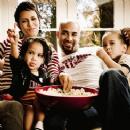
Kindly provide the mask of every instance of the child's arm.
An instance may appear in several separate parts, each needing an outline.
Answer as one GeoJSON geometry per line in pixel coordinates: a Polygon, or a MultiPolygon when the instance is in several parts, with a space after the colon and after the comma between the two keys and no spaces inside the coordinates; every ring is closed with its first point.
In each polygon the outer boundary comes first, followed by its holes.
{"type": "Polygon", "coordinates": [[[16,33],[16,25],[14,25],[14,29],[8,29],[7,33],[8,35],[8,42],[11,43],[11,54],[14,58],[18,58],[19,54],[18,43],[18,39],[19,39],[17,34],[16,33]]]}
{"type": "Polygon", "coordinates": [[[119,69],[126,75],[130,72],[129,71],[126,67],[122,66],[111,59],[111,57],[107,54],[103,48],[100,48],[96,53],[98,57],[102,59],[109,69],[110,68],[114,68],[119,69]]]}

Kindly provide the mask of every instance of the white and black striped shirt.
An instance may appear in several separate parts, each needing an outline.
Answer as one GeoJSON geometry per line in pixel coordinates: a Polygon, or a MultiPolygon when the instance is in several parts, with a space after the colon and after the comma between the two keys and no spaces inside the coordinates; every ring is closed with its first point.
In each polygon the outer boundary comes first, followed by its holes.
{"type": "MultiPolygon", "coordinates": [[[[10,65],[9,57],[11,53],[11,43],[10,43],[6,40],[5,39],[3,43],[0,43],[0,56],[1,60],[3,58],[5,58],[5,63],[2,71],[3,71],[2,75],[0,77],[0,90],[7,89],[9,88],[12,82],[12,71],[10,65]]],[[[50,63],[48,63],[48,72],[50,76],[50,78],[54,78],[54,79],[58,77],[59,73],[59,63],[58,56],[57,52],[53,49],[52,53],[52,57],[50,63]]],[[[21,45],[22,47],[22,42],[19,42],[18,46],[20,50],[21,45]]]]}

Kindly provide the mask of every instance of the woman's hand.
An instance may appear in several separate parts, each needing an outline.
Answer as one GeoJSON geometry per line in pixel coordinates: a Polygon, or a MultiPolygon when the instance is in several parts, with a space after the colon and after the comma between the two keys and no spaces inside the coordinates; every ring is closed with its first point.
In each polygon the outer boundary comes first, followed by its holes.
{"type": "Polygon", "coordinates": [[[62,72],[62,73],[59,74],[59,79],[61,83],[63,86],[63,91],[66,92],[70,91],[70,90],[72,87],[72,80],[71,76],[70,76],[67,74],[62,72]]]}
{"type": "Polygon", "coordinates": [[[15,58],[17,59],[19,55],[18,43],[19,37],[17,32],[16,31],[16,24],[14,24],[14,29],[8,29],[7,33],[8,35],[8,42],[11,43],[11,55],[15,58]]]}
{"type": "Polygon", "coordinates": [[[7,32],[8,38],[8,42],[12,44],[17,44],[18,42],[19,37],[17,32],[16,29],[17,28],[16,24],[14,24],[14,28],[12,29],[8,29],[7,32]]]}

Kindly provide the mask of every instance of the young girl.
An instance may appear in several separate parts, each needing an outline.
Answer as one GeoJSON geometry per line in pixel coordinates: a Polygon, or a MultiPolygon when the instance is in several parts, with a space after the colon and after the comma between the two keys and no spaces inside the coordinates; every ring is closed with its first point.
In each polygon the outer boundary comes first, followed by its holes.
{"type": "Polygon", "coordinates": [[[102,40],[102,45],[103,49],[102,47],[101,49],[97,51],[97,56],[101,58],[107,66],[109,68],[115,68],[121,70],[124,74],[125,75],[129,77],[128,72],[129,74],[130,59],[130,55],[126,54],[125,54],[127,50],[127,44],[125,43],[123,38],[120,32],[116,31],[110,31],[112,32],[107,32],[103,35],[102,40]]]}
{"type": "Polygon", "coordinates": [[[115,68],[113,69],[109,69],[103,72],[101,75],[99,82],[100,86],[99,93],[97,100],[95,102],[95,106],[101,118],[102,124],[102,129],[105,130],[117,130],[115,129],[121,130],[126,129],[130,129],[129,123],[130,115],[130,86],[130,81],[129,84],[127,78],[130,79],[129,77],[130,67],[130,55],[126,54],[127,46],[124,42],[123,38],[120,32],[112,31],[111,32],[107,32],[103,35],[102,40],[102,46],[104,47],[97,51],[97,55],[104,61],[108,68],[115,68]]]}
{"type": "Polygon", "coordinates": [[[43,121],[45,117],[44,113],[41,110],[40,105],[35,96],[34,88],[38,85],[47,85],[49,82],[46,67],[51,57],[51,50],[48,46],[45,40],[41,38],[36,37],[32,37],[27,39],[22,46],[19,58],[15,58],[15,56],[17,52],[16,50],[18,50],[17,45],[13,44],[12,46],[11,44],[11,51],[10,62],[13,74],[12,83],[10,90],[10,94],[13,95],[14,99],[20,100],[22,102],[25,109],[25,130],[31,130],[34,117],[36,117],[37,122],[38,121],[35,128],[39,130],[44,130],[43,125],[43,121]]]}

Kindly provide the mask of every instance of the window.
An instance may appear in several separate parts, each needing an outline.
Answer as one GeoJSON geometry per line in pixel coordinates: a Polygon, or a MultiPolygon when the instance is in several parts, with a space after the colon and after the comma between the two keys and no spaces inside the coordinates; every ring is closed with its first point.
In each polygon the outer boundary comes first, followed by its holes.
{"type": "MultiPolygon", "coordinates": [[[[130,0],[27,0],[29,1],[35,2],[37,8],[42,16],[41,23],[42,23],[40,28],[42,36],[47,38],[50,42],[54,43],[54,44],[56,48],[56,33],[54,33],[58,30],[59,24],[62,21],[72,20],[76,20],[80,22],[80,25],[82,25],[81,42],[81,46],[86,46],[94,44],[92,43],[99,45],[100,43],[100,38],[104,30],[119,29],[125,27],[129,27],[130,25],[130,21],[129,14],[130,10],[129,6],[130,4],[130,0]],[[83,19],[83,23],[81,22],[81,18],[83,19]],[[43,12],[49,13],[46,15],[43,12]],[[48,19],[43,19],[47,16],[48,19]]],[[[0,34],[0,39],[1,41],[7,37],[6,30],[9,28],[13,27],[14,19],[13,17],[16,6],[21,2],[26,0],[3,0],[5,1],[0,1],[0,23],[1,27],[0,34]]]]}
{"type": "Polygon", "coordinates": [[[40,15],[40,34],[41,36],[46,38],[48,41],[54,45],[55,49],[57,48],[56,43],[56,31],[55,33],[56,29],[56,0],[32,0],[33,4],[34,2],[40,15]]]}
{"type": "Polygon", "coordinates": [[[40,22],[41,24],[40,29],[43,30],[46,28],[56,28],[56,0],[41,0],[43,1],[39,0],[40,1],[36,0],[32,0],[33,4],[34,2],[40,15],[40,22]]]}
{"type": "Polygon", "coordinates": [[[113,17],[114,16],[113,9],[113,0],[81,0],[77,0],[77,19],[80,24],[82,28],[81,37],[80,43],[81,47],[88,46],[96,45],[100,45],[101,41],[101,37],[103,32],[102,33],[103,28],[106,28],[107,31],[107,28],[113,28],[113,22],[114,24],[113,17]],[[91,31],[88,31],[89,30],[91,31]]]}
{"type": "MultiPolygon", "coordinates": [[[[81,38],[80,43],[81,47],[86,46],[90,46],[94,44],[99,45],[100,43],[101,32],[99,31],[94,30],[94,28],[113,28],[113,1],[111,0],[67,0],[62,0],[62,1],[65,5],[64,9],[57,6],[60,5],[60,0],[32,0],[36,5],[39,12],[41,16],[41,21],[40,19],[41,24],[40,31],[41,31],[41,35],[48,39],[51,43],[53,43],[55,47],[57,47],[55,43],[56,43],[56,37],[55,32],[58,28],[57,26],[58,24],[56,23],[59,16],[60,17],[62,13],[66,20],[71,18],[71,20],[76,19],[76,21],[78,21],[81,26],[82,24],[81,29],[83,30],[81,33],[81,38]],[[56,13],[56,9],[59,10],[57,8],[59,8],[61,14],[58,14],[60,13],[56,13]],[[92,30],[88,28],[93,28],[93,30],[92,30]],[[109,23],[108,21],[109,18],[109,23]],[[47,30],[49,31],[44,31],[47,30]],[[89,30],[91,31],[86,31],[89,30]],[[53,32],[52,30],[53,28],[53,32]]],[[[60,24],[60,19],[59,22],[60,24]]]]}
{"type": "Polygon", "coordinates": [[[36,5],[39,12],[41,16],[41,21],[40,19],[41,24],[40,31],[41,31],[41,35],[49,40],[49,42],[53,43],[55,47],[57,47],[55,43],[56,43],[56,33],[55,33],[58,29],[58,23],[62,22],[64,22],[60,20],[63,20],[65,21],[75,19],[81,26],[82,31],[81,34],[81,38],[80,42],[81,47],[86,46],[90,46],[95,44],[98,45],[100,44],[100,38],[102,34],[100,31],[102,30],[101,28],[113,28],[113,0],[61,0],[32,0],[36,5]],[[98,32],[97,30],[101,29],[98,32]]]}

